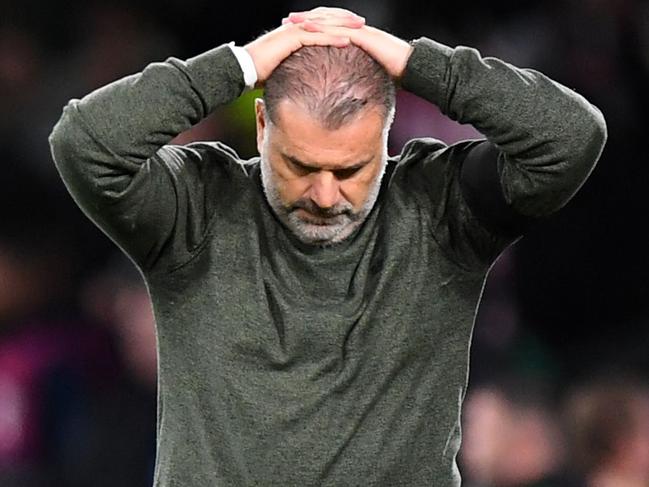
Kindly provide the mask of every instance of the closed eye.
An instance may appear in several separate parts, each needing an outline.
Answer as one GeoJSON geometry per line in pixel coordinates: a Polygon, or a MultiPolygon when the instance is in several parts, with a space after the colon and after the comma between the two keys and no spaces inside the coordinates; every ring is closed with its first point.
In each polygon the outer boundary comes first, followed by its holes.
{"type": "Polygon", "coordinates": [[[358,172],[361,168],[362,167],[350,167],[352,168],[348,168],[335,171],[336,177],[339,179],[346,179],[351,177],[358,172]]]}
{"type": "MultiPolygon", "coordinates": [[[[299,174],[308,174],[320,171],[320,168],[306,165],[292,156],[284,155],[285,159],[293,171],[299,174]]],[[[351,177],[368,164],[371,160],[368,160],[350,167],[333,171],[337,179],[347,179],[351,177]]]]}
{"type": "Polygon", "coordinates": [[[318,171],[320,169],[311,167],[302,164],[291,158],[287,158],[287,161],[288,159],[290,165],[294,172],[301,174],[307,174],[318,171]]]}

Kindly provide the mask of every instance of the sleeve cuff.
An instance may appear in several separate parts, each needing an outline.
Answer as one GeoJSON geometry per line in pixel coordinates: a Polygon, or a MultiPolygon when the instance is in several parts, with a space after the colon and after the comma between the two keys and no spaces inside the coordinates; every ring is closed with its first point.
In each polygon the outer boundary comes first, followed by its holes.
{"type": "Polygon", "coordinates": [[[402,88],[435,104],[443,110],[447,100],[447,72],[454,49],[448,46],[425,37],[410,41],[413,48],[412,52],[407,62],[401,81],[402,88]]]}
{"type": "Polygon", "coordinates": [[[199,93],[205,104],[205,114],[211,113],[216,107],[235,100],[244,90],[244,79],[238,61],[226,44],[219,46],[181,62],[186,70],[194,89],[199,93]]]}
{"type": "Polygon", "coordinates": [[[233,41],[227,44],[237,59],[243,72],[244,80],[246,86],[246,90],[253,90],[258,78],[255,66],[251,56],[245,48],[235,45],[233,41]]]}

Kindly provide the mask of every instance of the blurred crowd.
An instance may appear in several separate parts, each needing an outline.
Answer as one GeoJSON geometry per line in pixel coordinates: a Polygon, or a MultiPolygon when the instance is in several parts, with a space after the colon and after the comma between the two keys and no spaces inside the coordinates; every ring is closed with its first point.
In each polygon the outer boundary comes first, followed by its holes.
{"type": "MultiPolygon", "coordinates": [[[[366,17],[368,22],[407,39],[426,36],[451,45],[468,45],[522,67],[537,69],[583,94],[606,114],[610,141],[592,177],[573,201],[505,252],[492,268],[477,319],[463,421],[464,442],[458,462],[468,487],[649,487],[649,300],[645,188],[649,172],[644,146],[649,96],[649,0],[513,0],[438,2],[352,0],[327,4],[346,7],[366,17]]],[[[47,137],[67,101],[170,56],[186,58],[233,39],[239,46],[278,24],[287,12],[315,7],[317,2],[284,1],[242,6],[195,0],[167,0],[135,2],[24,0],[3,5],[0,27],[0,135],[3,145],[0,202],[0,487],[150,486],[155,460],[156,384],[155,327],[145,284],[131,262],[81,213],[67,193],[51,161],[47,137]]],[[[398,153],[408,138],[432,135],[449,143],[481,134],[444,117],[435,107],[409,93],[398,92],[397,116],[389,141],[390,154],[398,153]]],[[[223,140],[246,158],[255,155],[253,101],[258,92],[250,92],[175,139],[175,144],[199,140],[223,140]]]]}

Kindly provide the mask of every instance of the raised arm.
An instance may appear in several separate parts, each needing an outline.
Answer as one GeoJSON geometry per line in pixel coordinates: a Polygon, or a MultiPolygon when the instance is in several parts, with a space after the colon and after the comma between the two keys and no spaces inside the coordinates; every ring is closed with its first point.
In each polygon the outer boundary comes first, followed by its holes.
{"type": "Polygon", "coordinates": [[[96,224],[140,266],[146,268],[152,267],[158,259],[167,241],[176,233],[184,231],[200,234],[205,223],[202,219],[191,221],[191,199],[198,199],[202,188],[198,182],[199,160],[188,160],[188,153],[180,148],[167,147],[157,152],[174,137],[202,119],[218,106],[236,99],[245,88],[241,69],[231,49],[224,45],[187,60],[170,57],[166,61],[149,64],[142,72],[125,77],[100,88],[81,98],[69,100],[48,139],[54,162],[68,190],[86,215],[96,224]]]}
{"type": "Polygon", "coordinates": [[[451,48],[427,38],[421,38],[413,42],[414,47],[401,79],[404,88],[438,105],[445,114],[461,123],[470,123],[486,136],[490,143],[476,146],[463,163],[462,182],[465,195],[476,211],[496,227],[514,233],[521,230],[523,221],[549,215],[566,204],[587,178],[599,158],[607,137],[606,126],[601,112],[580,95],[535,70],[519,68],[494,57],[482,57],[476,49],[465,47],[451,48]],[[494,193],[501,197],[499,203],[493,200],[494,193]]]}
{"type": "Polygon", "coordinates": [[[580,95],[535,70],[519,68],[494,57],[484,57],[475,49],[461,46],[453,48],[424,37],[410,43],[368,25],[354,31],[327,24],[325,8],[291,14],[289,20],[306,30],[350,35],[351,41],[365,50],[379,62],[403,88],[437,105],[444,114],[461,123],[470,123],[488,138],[485,142],[467,141],[448,147],[434,140],[417,140],[406,149],[410,158],[428,158],[429,178],[421,181],[429,183],[438,219],[455,220],[457,238],[449,234],[445,240],[456,242],[472,241],[478,246],[484,243],[482,259],[486,260],[506,241],[520,235],[532,221],[551,214],[566,204],[587,178],[599,158],[607,137],[606,126],[601,112],[580,95]],[[469,222],[473,215],[488,230],[479,235],[481,229],[469,222]],[[444,184],[437,180],[448,177],[444,184]]]}
{"type": "MultiPolygon", "coordinates": [[[[207,186],[206,181],[219,180],[221,165],[236,164],[235,155],[224,147],[206,151],[199,148],[167,145],[170,140],[208,115],[217,107],[235,100],[245,88],[242,66],[237,56],[249,57],[254,62],[256,83],[261,84],[279,62],[302,45],[348,45],[349,39],[334,35],[306,32],[292,25],[284,25],[257,39],[235,54],[233,46],[223,45],[186,60],[171,57],[164,61],[150,64],[141,72],[120,79],[96,90],[80,99],[70,99],[48,139],[54,162],[68,190],[87,216],[94,222],[143,269],[153,268],[164,252],[171,252],[178,259],[189,259],[204,236],[220,191],[207,186]]],[[[350,22],[348,18],[343,25],[360,26],[362,22],[350,22]]]]}

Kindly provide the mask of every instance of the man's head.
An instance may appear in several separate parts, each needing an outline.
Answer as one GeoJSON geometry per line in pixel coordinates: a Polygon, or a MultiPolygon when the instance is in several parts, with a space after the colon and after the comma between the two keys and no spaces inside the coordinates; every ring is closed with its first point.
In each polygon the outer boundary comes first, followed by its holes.
{"type": "Polygon", "coordinates": [[[318,46],[303,47],[284,60],[266,81],[264,98],[256,101],[257,143],[261,158],[261,171],[264,190],[269,203],[280,220],[303,242],[324,246],[343,241],[364,221],[376,201],[387,158],[387,134],[394,115],[395,87],[385,69],[360,48],[352,45],[342,48],[318,46]]]}

